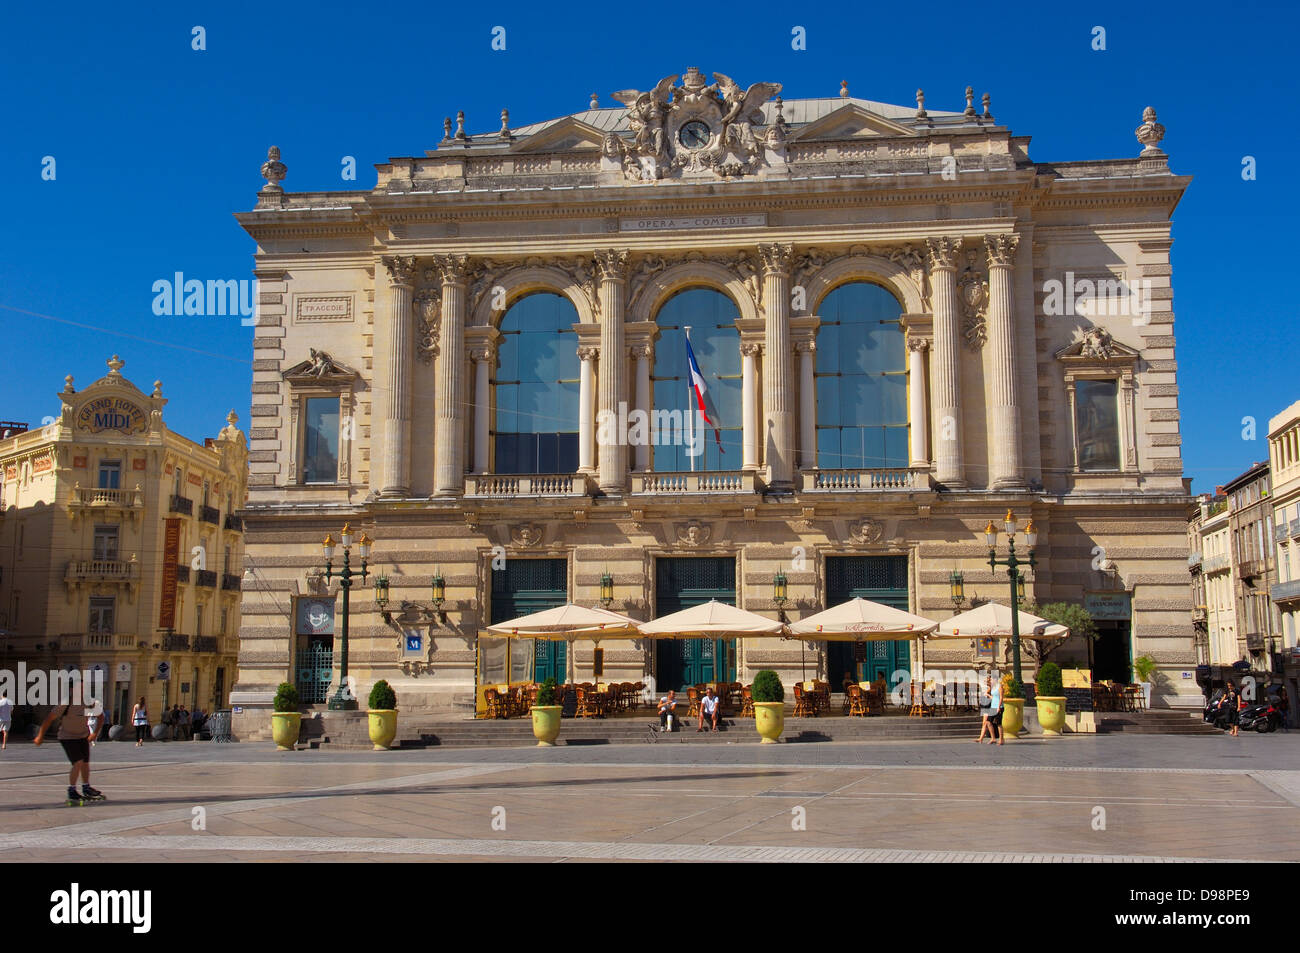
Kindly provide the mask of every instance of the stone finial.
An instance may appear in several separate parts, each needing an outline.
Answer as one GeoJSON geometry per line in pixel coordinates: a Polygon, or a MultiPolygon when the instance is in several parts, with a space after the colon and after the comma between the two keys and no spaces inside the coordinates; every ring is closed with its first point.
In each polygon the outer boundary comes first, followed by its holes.
{"type": "Polygon", "coordinates": [[[70,394],[75,393],[75,389],[73,385],[74,379],[73,375],[70,374],[65,376],[65,386],[62,392],[70,394]]]}
{"type": "Polygon", "coordinates": [[[162,398],[162,384],[161,380],[155,380],[154,385],[154,389],[151,395],[154,398],[162,398]]]}
{"type": "Polygon", "coordinates": [[[501,128],[499,132],[499,138],[505,139],[509,139],[513,138],[508,125],[509,116],[508,109],[501,109],[501,128]]]}
{"type": "Polygon", "coordinates": [[[280,150],[277,146],[272,146],[268,149],[267,160],[261,167],[260,174],[268,182],[260,191],[265,192],[283,192],[282,187],[278,184],[287,176],[287,167],[280,160],[281,155],[280,150]]]}
{"type": "Polygon", "coordinates": [[[965,89],[965,94],[966,104],[964,112],[964,116],[970,118],[976,117],[976,112],[973,104],[974,94],[973,86],[968,85],[965,89]]]}
{"type": "Polygon", "coordinates": [[[981,118],[988,120],[992,120],[993,116],[991,112],[991,98],[990,94],[986,92],[982,96],[981,100],[983,109],[983,114],[981,118]]]}
{"type": "Polygon", "coordinates": [[[235,410],[231,408],[226,418],[227,424],[233,428],[237,423],[239,418],[235,410]]]}
{"type": "Polygon", "coordinates": [[[917,107],[916,118],[921,119],[927,118],[928,115],[925,109],[925,97],[923,89],[918,88],[916,92],[916,99],[917,107]]]}
{"type": "Polygon", "coordinates": [[[1165,127],[1156,121],[1157,117],[1156,110],[1149,106],[1144,109],[1143,116],[1143,122],[1135,131],[1136,138],[1145,147],[1141,153],[1143,157],[1164,155],[1165,154],[1158,146],[1165,136],[1165,127]]]}
{"type": "Polygon", "coordinates": [[[110,370],[109,377],[117,377],[121,376],[120,371],[125,362],[120,359],[119,355],[115,354],[106,363],[110,370]]]}
{"type": "Polygon", "coordinates": [[[593,92],[590,95],[589,109],[599,109],[599,98],[597,93],[593,92]]]}
{"type": "Polygon", "coordinates": [[[452,121],[450,117],[445,117],[443,123],[444,135],[444,139],[450,139],[452,132],[452,121]]]}
{"type": "Polygon", "coordinates": [[[842,80],[839,96],[846,99],[850,97],[847,80],[842,80]]]}
{"type": "Polygon", "coordinates": [[[456,119],[456,124],[455,139],[459,141],[463,141],[468,139],[465,129],[465,112],[462,110],[457,112],[456,119]]]}

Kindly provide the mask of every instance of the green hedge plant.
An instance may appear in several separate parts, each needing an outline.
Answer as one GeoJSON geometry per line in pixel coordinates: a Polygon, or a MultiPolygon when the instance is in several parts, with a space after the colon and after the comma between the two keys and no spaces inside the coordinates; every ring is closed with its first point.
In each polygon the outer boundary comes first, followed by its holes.
{"type": "Polygon", "coordinates": [[[557,695],[557,686],[554,677],[548,677],[539,686],[536,698],[535,707],[544,706],[554,706],[558,704],[557,695]]]}
{"type": "Polygon", "coordinates": [[[369,709],[373,711],[381,711],[394,710],[396,706],[396,699],[395,692],[386,680],[378,680],[370,691],[368,702],[369,709]]]}
{"type": "Polygon", "coordinates": [[[1133,668],[1139,682],[1152,682],[1157,665],[1155,659],[1148,655],[1137,656],[1133,661],[1133,668]]]}
{"type": "Polygon", "coordinates": [[[784,702],[784,687],[777,673],[771,670],[760,670],[755,676],[751,690],[753,702],[784,702]]]}
{"type": "Polygon", "coordinates": [[[1003,699],[1023,699],[1025,695],[1023,683],[1014,677],[1013,673],[1007,672],[1001,679],[1003,691],[1003,699]]]}
{"type": "Polygon", "coordinates": [[[274,697],[273,708],[275,713],[297,712],[299,707],[299,696],[295,687],[287,682],[282,682],[278,687],[274,697]]]}
{"type": "Polygon", "coordinates": [[[1063,694],[1061,669],[1057,664],[1052,662],[1048,662],[1043,664],[1038,673],[1036,685],[1036,697],[1059,697],[1063,694]]]}

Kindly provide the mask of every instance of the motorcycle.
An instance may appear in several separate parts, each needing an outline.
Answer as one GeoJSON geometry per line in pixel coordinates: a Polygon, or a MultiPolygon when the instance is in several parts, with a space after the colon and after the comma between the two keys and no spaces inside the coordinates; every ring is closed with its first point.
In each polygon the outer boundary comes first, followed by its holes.
{"type": "Polygon", "coordinates": [[[1226,730],[1230,727],[1229,716],[1229,709],[1226,703],[1225,692],[1220,688],[1214,694],[1203,710],[1203,721],[1213,725],[1221,730],[1226,730]]]}
{"type": "Polygon", "coordinates": [[[1279,706],[1273,700],[1249,706],[1240,712],[1238,718],[1238,723],[1241,730],[1254,730],[1259,733],[1266,733],[1274,731],[1281,725],[1283,715],[1279,706]]]}

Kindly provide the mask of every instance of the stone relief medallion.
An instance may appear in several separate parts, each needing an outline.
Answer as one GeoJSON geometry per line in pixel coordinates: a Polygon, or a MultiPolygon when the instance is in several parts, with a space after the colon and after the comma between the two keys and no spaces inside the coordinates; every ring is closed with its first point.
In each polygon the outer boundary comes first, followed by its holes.
{"type": "Polygon", "coordinates": [[[439,352],[439,340],[441,309],[440,293],[433,289],[423,289],[415,297],[413,302],[416,319],[416,345],[417,355],[423,363],[430,365],[439,352]]]}
{"type": "Polygon", "coordinates": [[[712,536],[712,527],[693,519],[689,523],[677,526],[676,533],[678,544],[686,547],[695,548],[705,545],[712,536]]]}
{"type": "Polygon", "coordinates": [[[860,546],[876,544],[884,537],[884,525],[879,521],[869,517],[849,524],[849,535],[854,544],[860,546]]]}
{"type": "Polygon", "coordinates": [[[532,523],[525,523],[511,527],[511,541],[514,546],[525,548],[534,547],[541,543],[544,535],[544,529],[541,525],[532,523]]]}
{"type": "Polygon", "coordinates": [[[986,312],[988,300],[988,282],[976,268],[977,255],[973,249],[967,252],[967,265],[957,283],[958,296],[963,318],[963,336],[966,346],[974,351],[984,346],[987,336],[986,312]]]}

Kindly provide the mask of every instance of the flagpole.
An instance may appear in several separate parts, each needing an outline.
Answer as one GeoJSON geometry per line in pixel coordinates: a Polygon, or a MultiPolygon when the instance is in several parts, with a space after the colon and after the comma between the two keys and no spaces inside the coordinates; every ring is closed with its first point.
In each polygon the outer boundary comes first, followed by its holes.
{"type": "MultiPolygon", "coordinates": [[[[692,379],[690,363],[688,358],[686,380],[688,391],[688,399],[687,418],[689,430],[688,443],[688,455],[690,462],[690,472],[695,473],[694,434],[695,404],[695,397],[694,384],[692,379]]],[[[683,326],[684,333],[689,347],[689,338],[690,326],[683,326]]]]}

